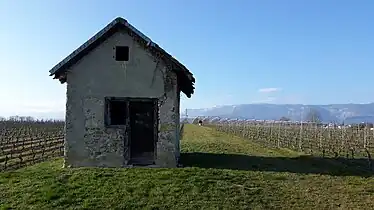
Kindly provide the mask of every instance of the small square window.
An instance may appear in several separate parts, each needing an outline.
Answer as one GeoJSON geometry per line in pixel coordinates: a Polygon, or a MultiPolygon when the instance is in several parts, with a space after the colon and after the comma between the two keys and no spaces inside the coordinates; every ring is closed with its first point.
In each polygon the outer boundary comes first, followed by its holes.
{"type": "Polygon", "coordinates": [[[110,126],[125,125],[126,125],[127,111],[127,101],[122,99],[112,98],[108,98],[106,101],[106,125],[110,126]]]}
{"type": "Polygon", "coordinates": [[[115,51],[115,57],[116,61],[128,61],[129,59],[129,47],[127,46],[116,46],[115,51]]]}

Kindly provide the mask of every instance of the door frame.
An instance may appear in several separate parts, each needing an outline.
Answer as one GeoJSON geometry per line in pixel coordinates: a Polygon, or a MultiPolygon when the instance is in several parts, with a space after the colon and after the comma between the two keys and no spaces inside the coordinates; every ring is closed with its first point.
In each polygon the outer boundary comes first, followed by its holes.
{"type": "Polygon", "coordinates": [[[130,103],[133,102],[153,102],[153,123],[154,127],[153,132],[153,145],[154,143],[153,159],[152,161],[154,165],[157,155],[157,151],[158,133],[159,113],[158,98],[154,98],[134,97],[127,97],[123,99],[125,99],[127,103],[127,107],[128,115],[126,120],[127,122],[127,127],[128,129],[127,136],[129,156],[129,163],[130,165],[132,161],[131,159],[132,155],[130,154],[132,153],[131,148],[131,140],[132,142],[131,135],[132,130],[131,126],[131,122],[130,115],[131,117],[130,111],[131,113],[130,107],[130,103]]]}

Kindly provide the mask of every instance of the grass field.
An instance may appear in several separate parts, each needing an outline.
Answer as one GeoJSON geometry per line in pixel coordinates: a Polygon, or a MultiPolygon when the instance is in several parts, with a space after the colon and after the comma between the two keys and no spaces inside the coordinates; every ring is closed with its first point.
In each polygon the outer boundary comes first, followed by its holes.
{"type": "Polygon", "coordinates": [[[121,169],[62,169],[62,160],[58,159],[38,164],[11,172],[0,173],[0,209],[155,209],[373,209],[374,203],[374,178],[362,168],[338,160],[316,158],[287,150],[275,149],[270,149],[243,139],[215,131],[213,129],[194,125],[186,125],[184,131],[184,137],[181,143],[183,153],[181,158],[184,168],[172,169],[149,169],[145,168],[121,169]]]}

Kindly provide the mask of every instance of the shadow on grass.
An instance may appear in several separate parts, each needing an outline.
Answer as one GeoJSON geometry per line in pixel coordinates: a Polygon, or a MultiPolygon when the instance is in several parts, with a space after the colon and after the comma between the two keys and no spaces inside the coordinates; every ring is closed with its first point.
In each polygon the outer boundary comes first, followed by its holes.
{"type": "Polygon", "coordinates": [[[320,174],[338,176],[356,176],[369,177],[374,175],[374,172],[369,170],[368,159],[356,159],[334,158],[324,158],[311,156],[287,157],[273,157],[253,156],[233,154],[196,153],[181,153],[181,163],[186,167],[214,168],[223,169],[259,171],[287,172],[305,174],[320,174]]]}

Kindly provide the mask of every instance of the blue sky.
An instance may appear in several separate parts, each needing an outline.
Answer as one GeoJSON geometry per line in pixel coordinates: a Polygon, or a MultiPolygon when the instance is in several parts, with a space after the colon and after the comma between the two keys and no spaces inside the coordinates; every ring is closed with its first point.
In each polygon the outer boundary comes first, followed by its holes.
{"type": "Polygon", "coordinates": [[[361,103],[374,102],[374,18],[374,1],[368,0],[355,1],[351,0],[236,0],[229,1],[219,0],[163,0],[157,1],[145,0],[122,1],[72,0],[57,1],[36,0],[30,1],[0,0],[0,115],[52,112],[62,112],[65,107],[65,86],[48,76],[48,70],[69,54],[116,17],[123,17],[183,63],[193,72],[196,78],[196,90],[191,99],[182,98],[182,108],[193,108],[210,107],[215,105],[253,103],[293,103],[316,104],[339,103],[361,103]]]}

